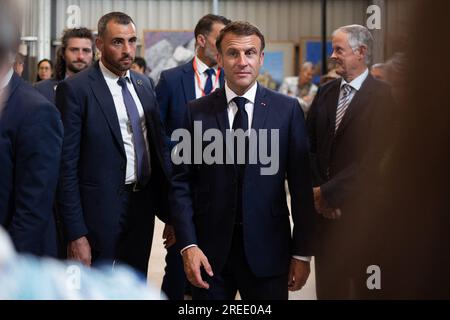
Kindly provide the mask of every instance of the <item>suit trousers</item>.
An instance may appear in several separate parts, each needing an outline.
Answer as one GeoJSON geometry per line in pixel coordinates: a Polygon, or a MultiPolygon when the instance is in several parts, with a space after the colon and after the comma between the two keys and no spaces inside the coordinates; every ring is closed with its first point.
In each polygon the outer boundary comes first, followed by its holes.
{"type": "MultiPolygon", "coordinates": [[[[123,209],[122,214],[119,219],[119,226],[117,232],[117,240],[113,258],[115,265],[124,264],[130,266],[141,273],[146,278],[148,270],[148,263],[150,256],[154,227],[154,214],[152,209],[155,202],[153,198],[155,193],[149,185],[145,189],[135,192],[129,189],[125,188],[121,196],[123,209]]],[[[100,251],[98,258],[99,261],[111,260],[111,257],[103,257],[100,251]]],[[[95,260],[94,252],[93,254],[93,260],[95,260]]]]}
{"type": "Polygon", "coordinates": [[[202,276],[210,285],[210,289],[201,289],[193,286],[193,300],[234,300],[238,291],[239,291],[242,300],[288,300],[288,275],[284,274],[268,277],[256,277],[253,273],[245,257],[242,225],[236,223],[232,243],[228,259],[223,269],[220,273],[215,273],[213,277],[209,277],[202,269],[202,276]]]}
{"type": "Polygon", "coordinates": [[[161,289],[166,295],[169,300],[184,300],[184,295],[186,291],[186,287],[191,285],[186,278],[184,270],[182,254],[181,256],[180,252],[181,248],[178,242],[167,249],[167,253],[165,259],[166,265],[164,270],[165,272],[162,283],[161,289]]]}

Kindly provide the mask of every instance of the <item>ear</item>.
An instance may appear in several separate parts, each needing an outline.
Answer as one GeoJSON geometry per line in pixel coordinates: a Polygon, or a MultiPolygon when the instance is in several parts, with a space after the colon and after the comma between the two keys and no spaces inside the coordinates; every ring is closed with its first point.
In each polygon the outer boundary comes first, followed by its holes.
{"type": "Polygon", "coordinates": [[[203,47],[205,47],[206,43],[206,38],[203,34],[199,34],[196,39],[198,46],[203,47]]]}
{"type": "Polygon", "coordinates": [[[103,50],[104,43],[103,41],[100,37],[98,37],[95,39],[95,43],[97,48],[101,53],[103,50]]]}
{"type": "Polygon", "coordinates": [[[260,65],[262,66],[264,62],[264,52],[265,51],[261,52],[260,59],[260,65]]]}
{"type": "Polygon", "coordinates": [[[367,53],[367,47],[363,45],[361,45],[358,50],[359,52],[359,54],[363,60],[366,57],[367,53]]]}
{"type": "Polygon", "coordinates": [[[218,51],[216,58],[217,62],[219,66],[219,67],[223,68],[223,59],[222,54],[218,51]]]}

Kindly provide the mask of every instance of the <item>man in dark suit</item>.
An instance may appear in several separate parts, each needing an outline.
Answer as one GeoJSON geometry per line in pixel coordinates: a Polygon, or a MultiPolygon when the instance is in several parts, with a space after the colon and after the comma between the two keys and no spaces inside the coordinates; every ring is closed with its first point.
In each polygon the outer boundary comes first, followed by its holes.
{"type": "Polygon", "coordinates": [[[53,103],[55,100],[55,92],[59,83],[65,79],[89,67],[93,61],[95,50],[94,37],[90,29],[84,28],[65,29],[61,41],[61,46],[57,51],[57,59],[55,65],[55,76],[51,79],[41,81],[35,84],[35,88],[50,101],[53,103]]]}
{"type": "Polygon", "coordinates": [[[336,64],[336,71],[342,78],[331,81],[320,88],[311,108],[307,122],[307,127],[309,132],[312,164],[315,207],[318,214],[317,249],[315,262],[317,294],[319,299],[333,299],[352,298],[358,286],[366,285],[351,275],[355,272],[366,275],[366,266],[359,265],[355,256],[351,254],[357,246],[352,240],[352,229],[359,227],[353,224],[358,213],[352,210],[352,202],[357,194],[358,179],[365,177],[364,162],[369,150],[376,148],[370,142],[375,122],[382,119],[385,107],[391,106],[392,99],[387,84],[374,79],[370,74],[367,67],[371,58],[373,39],[370,33],[364,26],[351,25],[337,29],[332,36],[333,53],[331,58],[336,64]]]}
{"type": "Polygon", "coordinates": [[[101,60],[89,68],[62,82],[56,91],[56,102],[61,111],[65,132],[58,200],[60,211],[68,240],[68,256],[87,265],[103,261],[124,262],[146,274],[151,247],[155,213],[163,215],[167,210],[167,190],[169,171],[168,150],[165,146],[161,129],[156,99],[148,78],[129,70],[134,60],[137,37],[134,23],[128,15],[118,12],[112,12],[99,19],[96,44],[101,53],[101,60]]]}
{"type": "MultiPolygon", "coordinates": [[[[225,87],[188,104],[184,127],[195,140],[189,151],[184,148],[182,143],[177,146],[172,155],[174,162],[172,214],[177,240],[182,248],[185,272],[189,281],[194,285],[193,299],[234,299],[238,290],[243,299],[288,299],[288,290],[297,291],[304,285],[309,274],[309,257],[312,253],[310,240],[313,215],[313,202],[306,132],[302,112],[297,100],[262,87],[256,81],[260,68],[263,63],[264,37],[256,27],[246,22],[232,22],[222,30],[217,40],[218,62],[225,72],[226,82],[225,87]],[[202,145],[196,138],[207,131],[214,134],[216,147],[220,148],[214,152],[217,159],[212,162],[201,156],[210,146],[203,141],[203,148],[197,151],[194,145],[202,145]],[[292,218],[294,224],[292,237],[284,183],[287,176],[291,197],[292,218]],[[260,156],[266,151],[275,158],[268,162],[260,156]],[[238,144],[226,140],[228,135],[236,135],[238,144]],[[258,150],[260,158],[256,160],[255,138],[259,144],[258,150]],[[186,158],[194,157],[180,162],[178,158],[181,154],[186,158]],[[270,142],[264,144],[267,134],[271,135],[270,142]]],[[[175,133],[187,133],[183,129],[175,133]]]]}
{"type": "Polygon", "coordinates": [[[0,223],[8,232],[17,250],[36,255],[56,256],[56,230],[52,212],[52,208],[58,177],[63,135],[63,128],[58,110],[17,75],[13,71],[14,57],[20,42],[20,20],[16,21],[10,1],[1,2],[0,19],[2,26],[1,30],[8,30],[8,34],[2,34],[0,38],[0,216],[0,223]]]}
{"type": "MultiPolygon", "coordinates": [[[[181,127],[186,108],[188,102],[208,94],[218,88],[224,88],[224,72],[217,64],[217,50],[215,44],[219,32],[231,21],[222,16],[207,14],[199,20],[194,31],[196,42],[196,55],[194,59],[183,65],[162,72],[156,90],[162,122],[163,122],[170,141],[171,132],[181,127]]],[[[181,257],[179,253],[181,248],[177,245],[166,245],[167,249],[165,273],[162,285],[162,289],[171,300],[182,300],[184,296],[184,289],[186,281],[181,257]]],[[[174,238],[172,226],[167,223],[162,236],[169,241],[174,238]]]]}

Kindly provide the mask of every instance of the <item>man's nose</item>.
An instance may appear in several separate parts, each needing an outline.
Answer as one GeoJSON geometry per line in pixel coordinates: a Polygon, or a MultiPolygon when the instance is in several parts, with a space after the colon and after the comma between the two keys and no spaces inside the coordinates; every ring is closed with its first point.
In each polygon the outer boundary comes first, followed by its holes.
{"type": "Polygon", "coordinates": [[[240,66],[244,66],[248,64],[246,54],[245,56],[245,52],[241,52],[239,55],[238,59],[238,63],[240,66]]]}

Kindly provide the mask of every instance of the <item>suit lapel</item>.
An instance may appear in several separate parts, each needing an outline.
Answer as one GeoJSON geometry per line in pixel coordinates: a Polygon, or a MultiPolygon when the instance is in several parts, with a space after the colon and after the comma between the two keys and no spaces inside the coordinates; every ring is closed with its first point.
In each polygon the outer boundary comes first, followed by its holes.
{"type": "Polygon", "coordinates": [[[187,64],[183,70],[184,72],[182,76],[182,81],[185,98],[186,103],[188,102],[196,99],[195,88],[194,75],[194,71],[192,63],[192,59],[191,62],[187,64]]]}
{"type": "Polygon", "coordinates": [[[226,156],[232,158],[233,151],[231,148],[226,142],[227,130],[230,130],[228,115],[228,106],[225,92],[225,88],[220,88],[213,93],[211,93],[215,95],[214,106],[214,112],[216,116],[216,120],[218,124],[218,127],[221,131],[222,135],[224,138],[224,144],[226,148],[225,152],[227,153],[226,156]]]}
{"type": "Polygon", "coordinates": [[[142,105],[144,111],[144,115],[146,120],[146,125],[149,139],[148,144],[153,143],[153,149],[156,153],[159,159],[160,163],[164,163],[160,150],[159,146],[157,145],[159,136],[156,131],[156,125],[153,120],[152,117],[154,105],[152,102],[154,102],[155,98],[149,94],[148,90],[146,90],[145,86],[143,81],[135,76],[131,70],[130,73],[130,77],[139,99],[142,105]]]}
{"type": "Polygon", "coordinates": [[[328,128],[332,128],[333,134],[334,132],[336,117],[336,112],[339,98],[340,88],[341,79],[337,79],[339,80],[335,80],[335,84],[330,89],[327,94],[329,95],[329,97],[325,99],[326,103],[326,111],[328,120],[328,124],[327,126],[328,128]]]}
{"type": "Polygon", "coordinates": [[[346,111],[344,115],[337,131],[335,135],[340,135],[344,130],[354,116],[356,114],[363,108],[367,105],[370,100],[372,89],[371,91],[372,86],[371,85],[372,79],[369,74],[366,79],[363,83],[359,91],[356,92],[346,111]]]}
{"type": "Polygon", "coordinates": [[[106,119],[113,135],[123,155],[125,155],[124,145],[121,133],[119,124],[118,117],[113,99],[111,93],[103,76],[100,69],[98,61],[91,69],[89,75],[90,79],[90,86],[106,119]]]}
{"type": "Polygon", "coordinates": [[[145,113],[147,114],[147,113],[151,112],[152,105],[153,104],[149,103],[153,101],[153,99],[145,89],[143,81],[141,79],[137,79],[134,74],[130,70],[130,75],[131,81],[138,96],[143,108],[145,113]]]}
{"type": "Polygon", "coordinates": [[[253,114],[253,118],[251,126],[253,130],[254,128],[258,133],[258,130],[264,128],[264,125],[267,114],[267,112],[270,107],[270,105],[266,97],[267,90],[263,87],[261,87],[258,82],[257,88],[257,92],[256,93],[253,114]]]}

